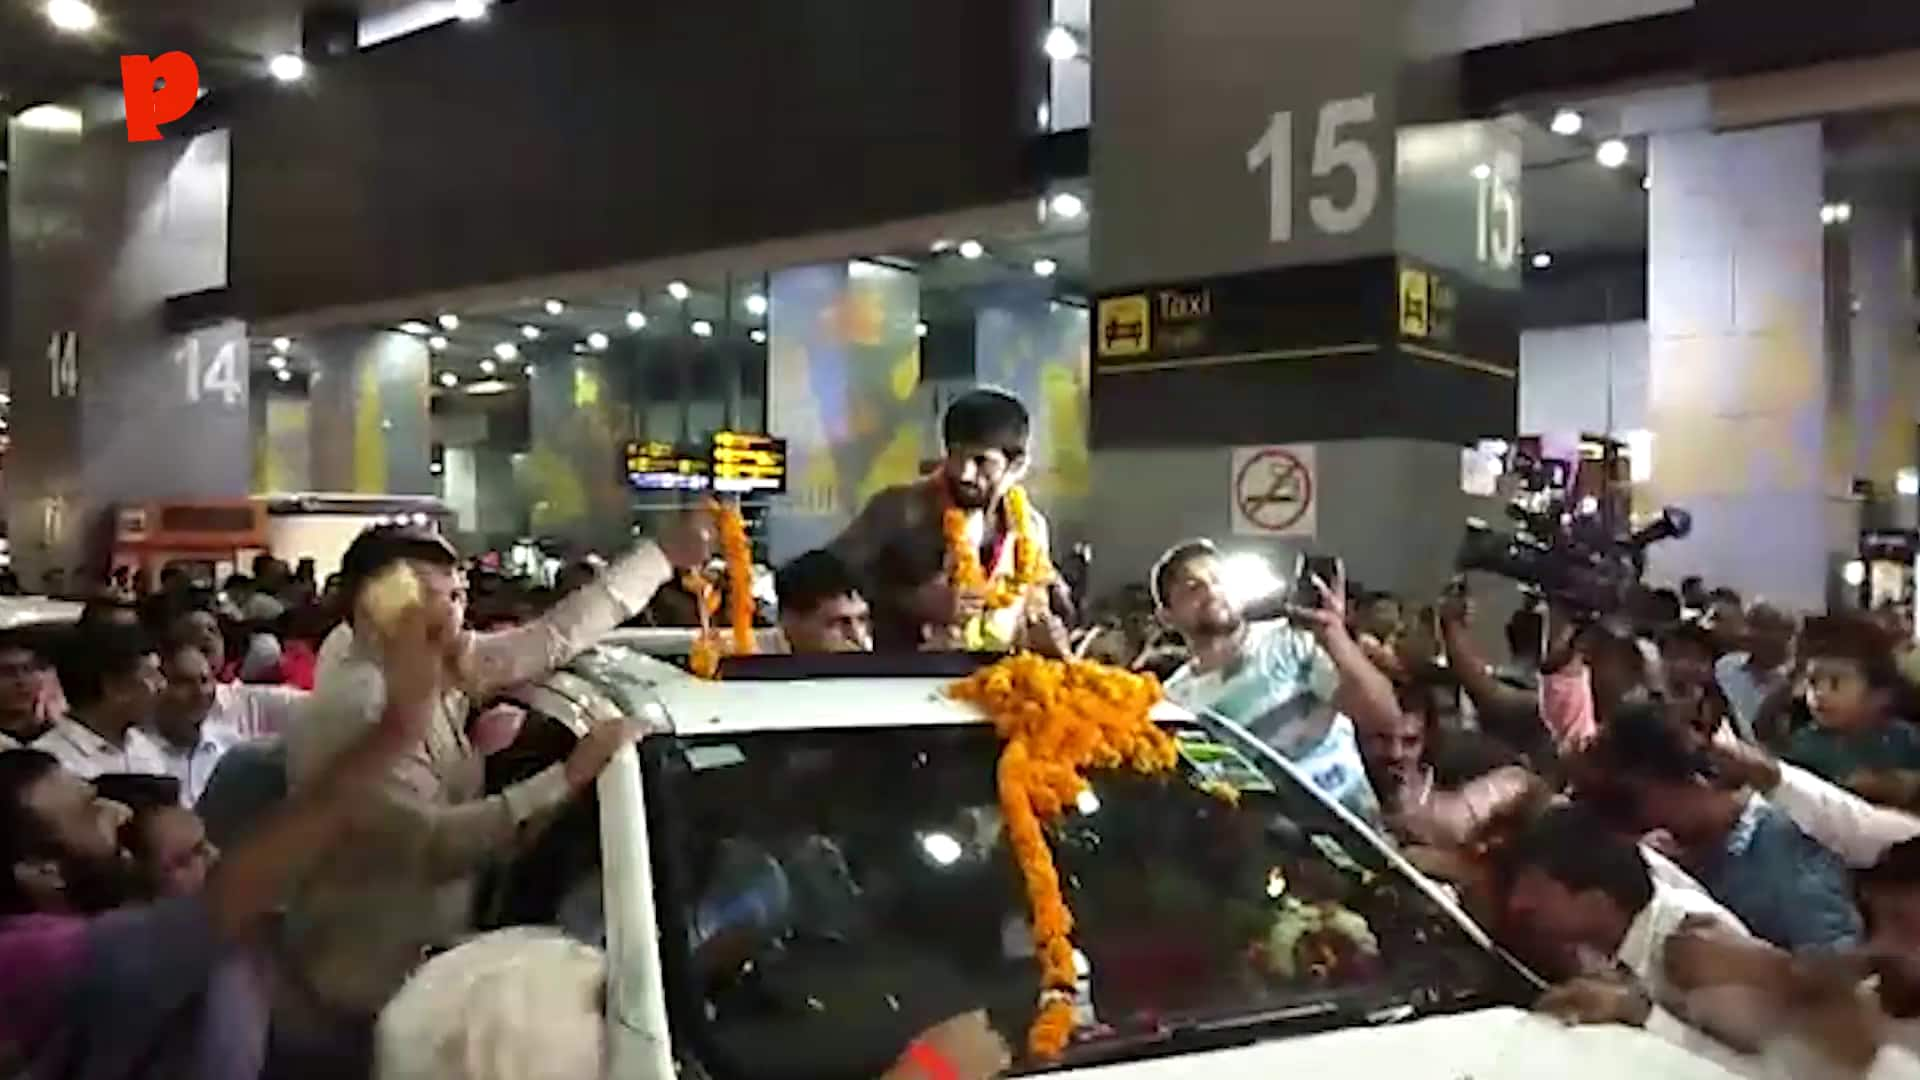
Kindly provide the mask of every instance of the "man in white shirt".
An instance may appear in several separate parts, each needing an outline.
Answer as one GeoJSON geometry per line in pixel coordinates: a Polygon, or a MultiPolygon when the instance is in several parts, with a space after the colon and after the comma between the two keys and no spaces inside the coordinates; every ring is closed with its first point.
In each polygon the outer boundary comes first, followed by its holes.
{"type": "Polygon", "coordinates": [[[1792,617],[1769,605],[1755,605],[1748,616],[1746,633],[1747,651],[1727,653],[1715,664],[1715,677],[1731,708],[1732,720],[1740,736],[1750,742],[1756,741],[1755,723],[1764,702],[1786,682],[1797,627],[1792,617]]]}
{"type": "Polygon", "coordinates": [[[1709,745],[1708,752],[1723,782],[1751,787],[1783,811],[1804,833],[1858,871],[1875,865],[1892,847],[1920,836],[1920,816],[1877,805],[1804,769],[1778,759],[1752,744],[1721,736],[1709,745]]]}
{"type": "Polygon", "coordinates": [[[32,745],[54,756],[69,771],[83,779],[122,773],[165,775],[165,762],[159,748],[141,728],[149,719],[163,683],[157,654],[140,629],[104,623],[83,632],[59,666],[61,682],[72,712],[32,745]]]}
{"type": "Polygon", "coordinates": [[[219,762],[230,748],[245,741],[272,737],[289,730],[307,698],[307,692],[292,688],[219,683],[208,657],[195,643],[181,641],[169,646],[161,667],[167,683],[154,709],[152,731],[165,760],[166,772],[180,782],[182,805],[195,806],[219,762]]]}

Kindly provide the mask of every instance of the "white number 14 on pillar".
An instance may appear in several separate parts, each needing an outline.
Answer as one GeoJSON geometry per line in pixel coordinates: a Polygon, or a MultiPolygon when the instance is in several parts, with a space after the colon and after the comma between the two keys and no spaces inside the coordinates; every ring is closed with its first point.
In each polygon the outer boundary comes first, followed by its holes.
{"type": "Polygon", "coordinates": [[[221,344],[210,364],[204,362],[199,338],[188,337],[175,352],[173,360],[182,370],[185,382],[185,400],[190,405],[217,396],[226,406],[237,406],[245,395],[241,380],[238,345],[230,340],[221,344]]]}
{"type": "MultiPolygon", "coordinates": [[[[1317,230],[1329,235],[1350,234],[1365,225],[1378,205],[1381,179],[1378,157],[1364,138],[1346,136],[1346,129],[1376,120],[1374,94],[1326,102],[1319,110],[1310,169],[1315,180],[1326,180],[1343,171],[1351,176],[1352,196],[1344,205],[1328,194],[1314,194],[1308,201],[1309,216],[1317,230]]],[[[1268,170],[1269,241],[1284,244],[1294,238],[1294,114],[1290,111],[1273,112],[1263,133],[1246,154],[1247,171],[1268,170]]]]}

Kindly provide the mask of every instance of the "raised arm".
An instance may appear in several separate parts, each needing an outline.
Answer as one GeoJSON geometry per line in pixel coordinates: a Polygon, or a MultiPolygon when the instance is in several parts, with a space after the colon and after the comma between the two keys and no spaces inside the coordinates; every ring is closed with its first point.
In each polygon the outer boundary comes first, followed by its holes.
{"type": "Polygon", "coordinates": [[[1374,730],[1400,717],[1400,707],[1392,682],[1369,658],[1346,628],[1345,581],[1329,583],[1316,578],[1314,583],[1321,596],[1321,605],[1315,608],[1290,608],[1290,616],[1312,631],[1321,648],[1326,651],[1339,675],[1339,682],[1334,694],[1334,706],[1364,730],[1374,730]]]}

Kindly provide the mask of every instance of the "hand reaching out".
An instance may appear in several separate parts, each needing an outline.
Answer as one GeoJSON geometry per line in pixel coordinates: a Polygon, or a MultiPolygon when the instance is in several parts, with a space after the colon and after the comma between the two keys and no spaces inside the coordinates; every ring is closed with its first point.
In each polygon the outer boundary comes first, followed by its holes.
{"type": "Polygon", "coordinates": [[[524,710],[515,705],[503,703],[487,709],[472,721],[469,731],[469,738],[475,749],[483,756],[492,756],[510,747],[517,739],[526,718],[524,710]]]}

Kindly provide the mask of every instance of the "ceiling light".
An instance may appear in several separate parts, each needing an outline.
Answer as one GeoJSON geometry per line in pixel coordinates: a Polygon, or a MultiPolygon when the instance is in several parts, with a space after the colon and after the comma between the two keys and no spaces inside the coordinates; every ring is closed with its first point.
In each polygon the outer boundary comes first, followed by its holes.
{"type": "Polygon", "coordinates": [[[930,246],[931,252],[936,254],[943,253],[953,248],[954,242],[949,239],[941,238],[943,239],[936,239],[930,246]]]}
{"type": "Polygon", "coordinates": [[[713,324],[706,320],[694,320],[690,328],[692,333],[697,337],[710,338],[714,332],[713,324]]]}
{"type": "Polygon", "coordinates": [[[43,104],[26,109],[15,116],[19,123],[28,129],[50,133],[79,134],[84,131],[84,118],[79,110],[50,104],[43,104]]]}
{"type": "Polygon", "coordinates": [[[457,375],[449,371],[440,373],[439,380],[442,386],[450,388],[457,386],[459,381],[457,375]]]}
{"type": "Polygon", "coordinates": [[[764,295],[758,293],[748,294],[744,301],[744,305],[749,314],[757,317],[766,315],[770,304],[764,295]]]}
{"type": "Polygon", "coordinates": [[[1642,190],[1650,190],[1652,186],[1651,175],[1645,175],[1642,179],[1641,184],[1642,190]]]}
{"type": "Polygon", "coordinates": [[[1479,163],[1472,167],[1471,174],[1474,180],[1483,181],[1491,178],[1492,174],[1492,170],[1491,166],[1485,163],[1479,163]]]}
{"type": "Polygon", "coordinates": [[[269,357],[267,362],[269,367],[276,371],[282,370],[286,368],[288,362],[285,356],[278,355],[274,355],[269,357]]]}
{"type": "Polygon", "coordinates": [[[1058,271],[1058,263],[1053,259],[1044,257],[1033,261],[1032,270],[1035,275],[1042,278],[1050,278],[1058,271]]]}
{"type": "Polygon", "coordinates": [[[1531,259],[1531,265],[1536,269],[1546,269],[1552,266],[1553,258],[1549,252],[1541,251],[1534,254],[1531,259]]]}
{"type": "Polygon", "coordinates": [[[277,380],[284,383],[292,380],[293,376],[292,372],[283,368],[275,370],[275,376],[277,380]]]}
{"type": "Polygon", "coordinates": [[[584,342],[577,342],[572,345],[572,352],[577,355],[586,353],[588,347],[584,342]]]}
{"type": "Polygon", "coordinates": [[[431,330],[430,325],[418,320],[410,320],[400,324],[398,328],[401,332],[418,336],[427,335],[431,330]]]}
{"type": "Polygon", "coordinates": [[[586,343],[588,347],[594,351],[604,351],[609,348],[610,340],[606,334],[597,331],[588,335],[586,343]]]}
{"type": "Polygon", "coordinates": [[[484,359],[479,363],[479,368],[482,373],[488,375],[494,375],[497,371],[497,365],[495,361],[491,359],[484,359]]]}
{"type": "Polygon", "coordinates": [[[1834,204],[1823,204],[1820,209],[1819,214],[1819,220],[1824,225],[1832,225],[1836,223],[1837,219],[1837,212],[1834,204]]]}
{"type": "Polygon", "coordinates": [[[644,313],[636,309],[627,312],[625,318],[626,325],[630,330],[637,331],[644,329],[647,325],[648,319],[644,313]]]}
{"type": "Polygon", "coordinates": [[[503,361],[511,361],[517,359],[519,355],[518,347],[510,342],[500,342],[495,345],[492,351],[495,357],[503,361]]]}
{"type": "Polygon", "coordinates": [[[457,330],[461,324],[461,320],[457,315],[450,313],[439,315],[437,322],[442,328],[449,331],[457,330]]]}
{"type": "Polygon", "coordinates": [[[305,76],[307,67],[305,60],[301,56],[291,53],[285,53],[274,56],[269,62],[268,69],[271,76],[279,82],[288,83],[299,81],[305,76]]]}
{"type": "Polygon", "coordinates": [[[98,15],[94,8],[83,0],[49,0],[44,9],[45,16],[54,27],[65,32],[82,33],[95,29],[98,24],[98,15]]]}
{"type": "Polygon", "coordinates": [[[923,833],[919,839],[923,853],[935,866],[942,867],[952,866],[964,856],[964,848],[958,839],[944,832],[923,833]]]}
{"type": "Polygon", "coordinates": [[[434,335],[427,340],[431,350],[438,352],[446,350],[449,345],[448,339],[443,336],[438,335],[434,335]]]}
{"type": "Polygon", "coordinates": [[[510,383],[497,379],[490,379],[469,384],[466,388],[466,392],[471,395],[481,396],[492,395],[508,392],[512,387],[510,383]]]}
{"type": "Polygon", "coordinates": [[[768,336],[765,330],[756,328],[749,332],[750,339],[753,343],[763,345],[767,342],[768,336]]]}
{"type": "Polygon", "coordinates": [[[928,337],[929,329],[927,322],[922,321],[916,323],[916,336],[920,338],[928,337]]]}
{"type": "Polygon", "coordinates": [[[443,462],[435,461],[430,463],[429,467],[430,471],[433,475],[441,475],[444,470],[443,462]]]}
{"type": "Polygon", "coordinates": [[[982,244],[976,240],[969,239],[959,243],[958,252],[964,258],[970,260],[977,260],[985,254],[985,250],[982,244]]]}
{"type": "Polygon", "coordinates": [[[1555,113],[1550,122],[1550,129],[1554,134],[1566,137],[1578,135],[1584,126],[1584,118],[1579,112],[1569,109],[1561,109],[1555,113]]]}
{"type": "Polygon", "coordinates": [[[275,351],[282,354],[289,352],[293,343],[289,337],[282,336],[272,339],[272,346],[275,351]]]}
{"type": "Polygon", "coordinates": [[[690,289],[683,281],[672,281],[667,287],[667,292],[672,299],[677,302],[685,302],[690,296],[690,289]]]}
{"type": "Polygon", "coordinates": [[[1851,219],[1852,209],[1850,203],[1846,202],[1836,203],[1834,209],[1836,222],[1843,224],[1848,223],[1851,219]]]}
{"type": "Polygon", "coordinates": [[[462,20],[471,21],[485,18],[488,12],[489,0],[454,0],[453,10],[456,17],[462,20]]]}
{"type": "Polygon", "coordinates": [[[1077,219],[1085,213],[1085,204],[1083,199],[1073,192],[1063,191],[1053,195],[1047,204],[1053,217],[1069,220],[1077,219]]]}
{"type": "Polygon", "coordinates": [[[533,341],[538,340],[541,336],[542,332],[540,328],[530,324],[520,326],[520,333],[523,338],[528,341],[533,341]]]}
{"type": "Polygon", "coordinates": [[[1042,41],[1043,52],[1051,59],[1058,62],[1068,62],[1081,56],[1081,46],[1079,38],[1072,30],[1065,26],[1057,24],[1049,28],[1042,41]]]}
{"type": "Polygon", "coordinates": [[[565,310],[566,306],[560,299],[547,299],[543,306],[546,313],[550,316],[560,316],[565,310]]]}
{"type": "Polygon", "coordinates": [[[1618,168],[1626,163],[1629,157],[1629,148],[1624,141],[1617,139],[1608,139],[1597,146],[1595,157],[1598,163],[1607,168],[1618,168]]]}

